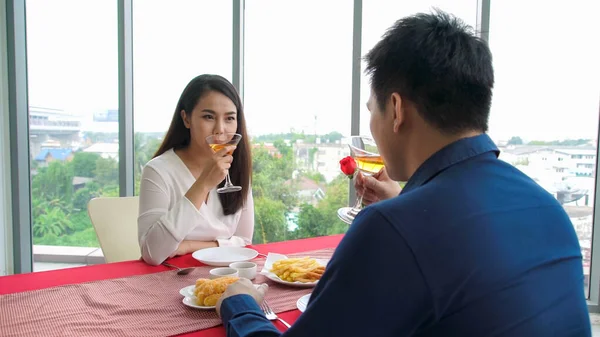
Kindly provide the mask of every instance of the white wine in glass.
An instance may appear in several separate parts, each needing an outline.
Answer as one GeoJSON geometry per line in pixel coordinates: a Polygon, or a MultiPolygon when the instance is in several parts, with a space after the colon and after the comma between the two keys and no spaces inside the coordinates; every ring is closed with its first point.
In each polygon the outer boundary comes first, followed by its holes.
{"type": "MultiPolygon", "coordinates": [[[[209,145],[214,152],[217,152],[224,148],[230,144],[209,144],[209,145]]],[[[229,155],[233,155],[233,151],[230,151],[226,153],[229,155]]],[[[238,145],[236,144],[231,144],[234,145],[238,145]]]]}
{"type": "MultiPolygon", "coordinates": [[[[223,133],[225,134],[220,134],[208,136],[206,139],[207,142],[213,151],[216,152],[222,149],[227,146],[233,145],[237,145],[242,138],[241,134],[233,133],[223,133]]],[[[217,193],[227,193],[241,191],[242,187],[240,186],[232,185],[230,177],[229,172],[227,172],[226,181],[223,187],[217,189],[217,193]]],[[[232,155],[234,151],[231,151],[226,154],[232,155]]]]}
{"type": "Polygon", "coordinates": [[[380,155],[370,155],[366,154],[364,155],[358,155],[354,158],[357,164],[358,168],[363,174],[368,175],[373,175],[379,172],[384,167],[384,163],[380,155]]]}
{"type": "MultiPolygon", "coordinates": [[[[383,160],[377,149],[375,142],[371,138],[360,136],[353,136],[350,138],[351,142],[349,145],[351,155],[356,162],[359,170],[358,174],[362,174],[366,176],[371,176],[379,172],[384,166],[383,160]]],[[[362,208],[362,193],[353,207],[343,207],[338,210],[338,217],[343,221],[350,225],[362,208]]]]}

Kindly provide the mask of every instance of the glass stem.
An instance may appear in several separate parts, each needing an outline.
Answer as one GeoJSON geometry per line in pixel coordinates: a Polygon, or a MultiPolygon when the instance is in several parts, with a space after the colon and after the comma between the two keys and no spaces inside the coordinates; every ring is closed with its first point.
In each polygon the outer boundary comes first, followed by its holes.
{"type": "Polygon", "coordinates": [[[357,199],[356,203],[353,208],[357,212],[361,210],[362,208],[362,203],[363,197],[361,194],[357,199]]]}
{"type": "MultiPolygon", "coordinates": [[[[349,212],[352,216],[356,216],[361,210],[362,208],[363,194],[359,194],[361,195],[357,197],[357,200],[354,206],[349,212]]],[[[360,174],[359,172],[355,174],[357,175],[360,174]]],[[[356,175],[355,178],[353,179],[356,179],[356,175]]]]}
{"type": "Polygon", "coordinates": [[[224,186],[228,187],[233,185],[232,184],[230,178],[229,172],[228,170],[226,177],[226,182],[224,186]]]}

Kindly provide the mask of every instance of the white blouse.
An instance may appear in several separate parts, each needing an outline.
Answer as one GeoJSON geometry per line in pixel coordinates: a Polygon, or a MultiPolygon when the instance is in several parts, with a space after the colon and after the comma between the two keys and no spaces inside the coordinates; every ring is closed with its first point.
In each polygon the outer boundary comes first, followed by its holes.
{"type": "Polygon", "coordinates": [[[138,226],[138,237],[143,259],[150,264],[157,265],[161,263],[175,251],[183,240],[217,241],[219,246],[243,246],[251,244],[254,230],[254,208],[251,188],[248,194],[246,202],[242,209],[231,215],[224,215],[222,206],[216,189],[211,190],[207,200],[198,210],[194,205],[185,195],[196,179],[176,153],[172,149],[146,163],[142,173],[140,191],[138,226]]]}

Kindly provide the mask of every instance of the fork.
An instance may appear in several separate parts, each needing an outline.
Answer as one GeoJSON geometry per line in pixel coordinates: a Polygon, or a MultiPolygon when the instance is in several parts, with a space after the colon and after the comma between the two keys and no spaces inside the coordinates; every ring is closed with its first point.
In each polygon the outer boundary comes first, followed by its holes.
{"type": "Polygon", "coordinates": [[[267,319],[272,321],[277,319],[278,320],[288,328],[292,327],[285,321],[277,316],[273,311],[266,301],[267,300],[263,300],[263,302],[261,305],[261,307],[267,319]]]}

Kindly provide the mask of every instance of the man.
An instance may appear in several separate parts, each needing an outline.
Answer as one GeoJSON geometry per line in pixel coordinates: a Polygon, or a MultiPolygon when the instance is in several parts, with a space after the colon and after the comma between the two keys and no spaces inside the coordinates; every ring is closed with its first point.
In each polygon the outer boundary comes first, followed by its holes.
{"type": "MultiPolygon", "coordinates": [[[[486,43],[474,36],[462,22],[442,12],[419,14],[399,20],[366,56],[367,70],[371,77],[371,95],[368,105],[371,114],[370,129],[387,167],[382,180],[408,181],[400,195],[374,203],[361,211],[336,250],[323,277],[315,288],[307,309],[283,337],[357,336],[458,336],[462,337],[507,336],[513,337],[592,336],[584,293],[582,261],[578,240],[568,216],[553,197],[517,169],[498,159],[498,149],[486,134],[494,80],[491,54],[486,43]]],[[[247,282],[237,282],[226,291],[217,306],[229,336],[280,336],[279,332],[264,317],[258,306],[266,287],[256,290],[247,282]]]]}

